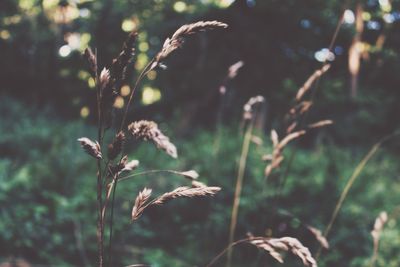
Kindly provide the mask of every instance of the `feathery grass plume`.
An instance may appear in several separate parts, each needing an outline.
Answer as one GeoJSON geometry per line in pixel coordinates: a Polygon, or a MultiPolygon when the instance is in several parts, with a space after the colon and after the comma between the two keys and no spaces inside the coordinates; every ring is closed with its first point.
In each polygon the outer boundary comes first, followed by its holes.
{"type": "Polygon", "coordinates": [[[109,176],[114,177],[119,175],[125,167],[128,162],[128,156],[126,155],[121,158],[121,160],[115,165],[110,165],[109,168],[109,176]]]}
{"type": "Polygon", "coordinates": [[[136,169],[139,165],[139,161],[137,160],[132,160],[126,163],[124,168],[121,171],[121,172],[126,171],[132,171],[136,169]]]}
{"type": "Polygon", "coordinates": [[[142,121],[133,122],[128,126],[128,130],[136,139],[151,140],[155,144],[157,148],[164,150],[167,154],[174,158],[177,158],[177,150],[174,144],[171,143],[168,137],[163,134],[159,129],[157,124],[152,121],[140,120],[142,121]]]}
{"type": "Polygon", "coordinates": [[[243,116],[244,120],[251,120],[253,117],[254,113],[254,109],[255,105],[260,104],[258,103],[263,103],[265,100],[263,96],[254,96],[256,97],[251,97],[248,101],[243,107],[243,116]]]}
{"type": "Polygon", "coordinates": [[[190,187],[182,186],[184,187],[179,187],[174,190],[170,192],[168,192],[155,199],[152,203],[152,204],[157,205],[161,205],[169,201],[170,200],[182,197],[187,197],[189,198],[201,196],[212,196],[214,195],[222,189],[219,187],[210,187],[206,186],[194,187],[190,187]]]}
{"type": "Polygon", "coordinates": [[[303,96],[307,93],[316,80],[329,70],[330,66],[329,64],[325,64],[322,68],[315,71],[307,80],[304,84],[298,91],[296,96],[296,100],[299,101],[301,100],[303,96]]]}
{"type": "Polygon", "coordinates": [[[236,77],[238,73],[239,69],[240,69],[244,66],[244,62],[243,61],[239,61],[235,63],[229,67],[228,72],[227,78],[232,79],[236,77]]]}
{"type": "Polygon", "coordinates": [[[119,163],[114,166],[112,164],[110,167],[110,175],[113,176],[118,176],[123,172],[128,172],[133,170],[137,168],[139,164],[139,162],[138,160],[134,160],[128,161],[128,157],[126,154],[120,161],[119,163]]]}
{"type": "Polygon", "coordinates": [[[126,139],[125,135],[123,131],[120,131],[115,137],[112,143],[108,145],[108,149],[107,154],[108,152],[108,158],[111,160],[115,159],[121,152],[126,139]]]}
{"type": "Polygon", "coordinates": [[[206,187],[206,185],[204,183],[194,180],[192,182],[192,187],[206,187]]]}
{"type": "Polygon", "coordinates": [[[88,154],[97,159],[101,159],[102,157],[102,155],[99,143],[96,141],[94,142],[89,139],[90,138],[83,137],[81,138],[79,138],[78,141],[80,142],[81,146],[87,154],[88,154]]]}
{"type": "Polygon", "coordinates": [[[197,179],[199,176],[199,175],[196,171],[192,170],[187,171],[178,173],[185,177],[190,179],[193,180],[197,179]]]}
{"type": "Polygon", "coordinates": [[[273,169],[275,169],[279,167],[284,158],[282,154],[284,147],[291,141],[305,134],[307,132],[303,130],[291,133],[287,135],[280,141],[277,133],[274,129],[271,132],[271,140],[273,145],[273,149],[272,154],[270,154],[264,155],[262,159],[265,161],[270,161],[270,162],[266,167],[264,172],[266,177],[270,175],[273,169]]]}
{"type": "Polygon", "coordinates": [[[318,128],[333,124],[333,121],[331,120],[321,120],[323,121],[319,121],[308,125],[307,127],[310,128],[318,128]]]}
{"type": "Polygon", "coordinates": [[[306,227],[309,231],[315,238],[323,248],[328,249],[329,249],[329,244],[326,238],[325,238],[320,230],[314,227],[307,225],[306,226],[306,227]]]}
{"type": "Polygon", "coordinates": [[[88,47],[89,48],[86,48],[83,55],[86,59],[89,65],[89,68],[91,72],[92,76],[96,76],[97,74],[97,59],[92,50],[88,47]]]}
{"type": "Polygon", "coordinates": [[[126,40],[123,45],[122,51],[120,53],[117,58],[113,59],[113,61],[111,67],[111,75],[114,80],[114,83],[117,83],[119,87],[120,86],[126,78],[126,76],[127,68],[132,61],[135,53],[135,44],[137,37],[137,33],[135,32],[131,32],[128,36],[126,40]]]}
{"type": "Polygon", "coordinates": [[[105,87],[106,87],[110,80],[110,73],[108,69],[104,68],[103,69],[100,74],[99,80],[100,84],[100,90],[103,91],[105,87]]]}
{"type": "Polygon", "coordinates": [[[169,55],[175,50],[181,47],[184,42],[185,38],[193,34],[203,31],[215,29],[220,28],[227,28],[228,26],[227,24],[217,21],[200,21],[195,23],[183,25],[173,34],[171,38],[166,39],[160,52],[156,55],[155,60],[150,69],[153,69],[169,55]]]}
{"type": "Polygon", "coordinates": [[[275,259],[279,262],[283,264],[283,258],[280,251],[286,251],[290,252],[301,259],[304,265],[308,267],[317,267],[316,261],[311,254],[308,248],[303,245],[298,239],[290,237],[283,237],[281,238],[275,238],[267,239],[269,238],[259,239],[250,239],[249,243],[254,245],[261,249],[266,251],[275,259]]]}
{"type": "Polygon", "coordinates": [[[388,220],[388,216],[386,212],[384,211],[379,214],[375,221],[373,230],[371,231],[371,235],[373,239],[373,255],[371,261],[371,266],[374,266],[376,260],[378,256],[378,253],[380,236],[384,227],[384,226],[388,220]]]}
{"type": "Polygon", "coordinates": [[[290,109],[289,114],[293,117],[297,117],[295,116],[301,115],[308,111],[312,105],[312,102],[310,101],[302,101],[290,109]]]}
{"type": "Polygon", "coordinates": [[[131,216],[131,220],[134,221],[138,219],[140,217],[144,210],[148,205],[148,201],[151,195],[152,191],[152,189],[150,189],[144,188],[138,195],[136,198],[135,203],[132,210],[131,216]]]}
{"type": "Polygon", "coordinates": [[[238,61],[230,66],[228,69],[227,73],[221,84],[219,88],[219,92],[222,96],[223,95],[226,93],[226,88],[227,84],[229,81],[234,79],[237,75],[239,70],[244,66],[244,62],[242,61],[238,61]]]}

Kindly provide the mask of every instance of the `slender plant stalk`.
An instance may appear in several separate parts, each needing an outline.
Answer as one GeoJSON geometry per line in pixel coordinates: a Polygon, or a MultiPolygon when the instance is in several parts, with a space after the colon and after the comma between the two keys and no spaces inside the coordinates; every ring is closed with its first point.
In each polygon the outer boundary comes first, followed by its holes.
{"type": "MultiPolygon", "coordinates": [[[[243,141],[241,154],[239,163],[238,172],[236,183],[234,199],[231,218],[229,236],[229,245],[233,242],[236,228],[238,213],[239,206],[240,202],[241,193],[246,165],[249,148],[255,120],[254,121],[254,117],[250,122],[245,134],[243,141]]],[[[232,254],[232,246],[228,247],[227,260],[227,267],[231,266],[232,254]]]]}
{"type": "MultiPolygon", "coordinates": [[[[386,136],[380,140],[380,141],[373,145],[369,152],[368,152],[356,167],[347,182],[342,192],[333,212],[330,220],[324,232],[323,237],[327,238],[330,232],[340,210],[351,188],[356,180],[359,176],[366,165],[371,158],[378,150],[382,145],[383,143],[396,136],[400,135],[400,132],[386,136]]],[[[322,251],[322,247],[320,246],[318,251],[316,255],[316,259],[318,259],[322,251]]]]}
{"type": "Polygon", "coordinates": [[[223,250],[210,261],[205,267],[210,267],[216,263],[224,254],[230,251],[232,251],[232,247],[242,243],[248,242],[248,241],[252,239],[246,238],[234,242],[230,242],[227,247],[223,250]]]}
{"type": "Polygon", "coordinates": [[[115,197],[118,180],[116,178],[112,193],[111,208],[110,212],[109,235],[109,239],[108,254],[109,252],[108,265],[111,266],[112,266],[112,244],[113,226],[113,221],[114,209],[115,197]]]}
{"type": "MultiPolygon", "coordinates": [[[[104,233],[104,226],[102,218],[102,204],[103,206],[102,199],[102,178],[101,159],[97,159],[97,199],[98,209],[97,228],[98,250],[98,261],[99,267],[103,267],[104,249],[103,241],[104,239],[103,235],[104,233]]],[[[98,139],[101,145],[102,141],[103,124],[101,108],[101,94],[99,82],[99,78],[98,71],[96,66],[95,76],[97,88],[97,97],[98,119],[98,139]]],[[[97,49],[95,55],[97,63],[97,49]]]]}
{"type": "Polygon", "coordinates": [[[148,170],[150,171],[145,171],[136,173],[126,176],[122,177],[118,179],[119,182],[131,178],[142,175],[152,174],[157,173],[169,173],[173,174],[180,175],[182,176],[181,172],[176,171],[172,170],[148,170]]]}
{"type": "Polygon", "coordinates": [[[151,66],[155,60],[155,58],[153,58],[145,67],[142,71],[137,79],[133,88],[131,92],[124,112],[123,117],[119,131],[121,131],[125,123],[129,107],[133,98],[134,93],[142,80],[148,73],[151,69],[151,66]]]}

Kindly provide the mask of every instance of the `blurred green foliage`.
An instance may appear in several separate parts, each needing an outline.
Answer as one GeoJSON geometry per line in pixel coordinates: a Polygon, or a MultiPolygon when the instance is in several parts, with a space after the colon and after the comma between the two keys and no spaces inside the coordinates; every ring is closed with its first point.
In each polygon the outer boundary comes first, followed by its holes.
{"type": "MultiPolygon", "coordinates": [[[[33,262],[55,266],[82,266],[93,263],[96,251],[95,224],[95,172],[92,160],[80,150],[77,137],[95,135],[94,128],[83,125],[82,121],[64,123],[48,109],[27,108],[10,98],[1,101],[1,113],[6,115],[2,120],[0,142],[1,154],[0,183],[1,188],[0,237],[1,257],[22,256],[33,262]]],[[[117,190],[114,231],[114,260],[117,267],[135,263],[147,263],[153,266],[180,266],[203,265],[226,245],[231,205],[241,140],[240,131],[235,127],[222,129],[224,138],[217,155],[214,148],[215,132],[200,131],[191,137],[172,139],[177,145],[180,156],[179,160],[171,160],[168,156],[158,152],[151,144],[128,143],[131,158],[138,158],[141,162],[139,171],[153,169],[197,170],[201,175],[201,181],[211,185],[221,186],[223,190],[214,198],[176,200],[164,206],[150,209],[134,224],[129,224],[129,215],[136,195],[144,186],[153,188],[156,194],[187,183],[183,178],[168,174],[152,174],[121,182],[117,190]]],[[[297,237],[314,251],[319,246],[302,225],[306,223],[322,229],[327,223],[340,193],[355,166],[366,152],[364,148],[350,149],[332,144],[328,135],[323,134],[320,141],[298,151],[284,190],[280,196],[276,197],[278,176],[272,176],[265,185],[263,175],[264,163],[259,159],[269,148],[268,139],[263,147],[252,144],[246,170],[245,182],[239,214],[237,237],[244,237],[247,231],[259,235],[270,234],[277,236],[291,235],[297,237]]],[[[393,211],[399,208],[399,167],[395,154],[385,147],[369,163],[352,189],[330,237],[331,249],[322,254],[320,266],[368,266],[372,250],[372,240],[370,233],[374,220],[381,210],[393,211]]],[[[383,231],[377,266],[397,266],[400,228],[397,217],[392,217],[383,231]]],[[[260,266],[273,260],[254,248],[244,245],[234,251],[236,266],[260,266]]],[[[290,256],[286,263],[297,267],[298,261],[290,256]]],[[[161,126],[169,135],[172,131],[162,122],[161,126]]]]}

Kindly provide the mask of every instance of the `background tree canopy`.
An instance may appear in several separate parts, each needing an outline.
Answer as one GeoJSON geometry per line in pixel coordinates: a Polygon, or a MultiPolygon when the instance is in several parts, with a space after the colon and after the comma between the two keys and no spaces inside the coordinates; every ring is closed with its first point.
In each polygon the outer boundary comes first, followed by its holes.
{"type": "MultiPolygon", "coordinates": [[[[159,174],[141,177],[121,187],[116,204],[114,255],[116,267],[140,262],[157,266],[202,266],[226,246],[237,165],[243,137],[241,125],[243,105],[251,96],[262,95],[267,100],[257,130],[263,145],[251,144],[246,170],[236,237],[240,238],[251,232],[259,235],[294,236],[302,240],[314,254],[319,246],[303,227],[305,223],[324,230],[346,181],[356,166],[373,144],[383,137],[399,130],[400,98],[400,0],[335,1],[315,0],[181,0],[1,0],[0,8],[0,264],[18,258],[46,266],[93,266],[96,252],[95,223],[95,166],[80,149],[76,139],[95,132],[96,116],[95,83],[82,56],[84,49],[89,46],[96,49],[100,66],[108,66],[119,52],[128,32],[138,31],[135,59],[128,70],[127,80],[115,102],[115,117],[119,119],[138,73],[160,49],[165,39],[182,25],[200,20],[219,20],[228,24],[229,28],[191,36],[180,49],[164,62],[165,68],[150,72],[135,96],[136,100],[128,119],[154,119],[177,145],[180,157],[175,162],[147,144],[134,143],[131,155],[140,160],[140,169],[195,169],[208,184],[220,186],[224,189],[213,199],[177,201],[161,208],[153,208],[135,224],[129,224],[129,214],[136,194],[146,184],[161,192],[180,184],[180,179],[159,174]],[[316,84],[312,96],[315,101],[306,121],[311,122],[326,118],[336,122],[332,127],[315,131],[291,145],[285,153],[285,160],[279,172],[266,182],[263,173],[265,165],[261,160],[262,155],[271,150],[269,135],[270,129],[285,130],[284,120],[298,90],[311,74],[327,61],[332,67],[316,84]],[[236,77],[226,84],[226,94],[220,94],[220,87],[225,81],[229,66],[239,61],[245,62],[236,77]],[[277,195],[285,168],[290,163],[291,167],[281,193],[277,195]],[[215,146],[219,142],[217,155],[215,146]]],[[[376,266],[399,266],[398,252],[400,248],[399,205],[400,180],[398,158],[400,150],[398,139],[392,139],[372,158],[350,192],[329,237],[331,248],[321,254],[319,266],[369,266],[373,248],[370,231],[380,211],[387,211],[391,216],[382,235],[376,266]]],[[[235,266],[276,266],[271,258],[249,246],[242,246],[234,251],[235,266]]],[[[298,260],[288,257],[285,266],[297,266],[298,260]]]]}

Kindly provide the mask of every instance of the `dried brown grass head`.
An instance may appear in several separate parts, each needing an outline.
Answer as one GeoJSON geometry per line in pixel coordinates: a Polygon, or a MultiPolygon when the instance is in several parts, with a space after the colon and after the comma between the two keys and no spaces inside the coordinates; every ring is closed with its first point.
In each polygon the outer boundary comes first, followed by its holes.
{"type": "Polygon", "coordinates": [[[87,61],[89,66],[89,70],[91,71],[91,75],[94,76],[98,75],[97,74],[97,59],[95,55],[92,50],[88,47],[89,48],[86,48],[83,55],[87,61]]]}
{"type": "Polygon", "coordinates": [[[308,248],[303,245],[298,239],[290,237],[283,237],[281,238],[250,238],[249,243],[254,245],[261,249],[266,251],[275,259],[279,262],[283,264],[283,258],[281,252],[284,251],[290,252],[301,259],[304,266],[311,267],[317,267],[317,263],[311,254],[308,248]]]}
{"type": "Polygon", "coordinates": [[[137,33],[135,32],[131,32],[124,43],[121,51],[118,57],[114,58],[112,62],[111,69],[111,73],[114,80],[120,84],[123,83],[126,78],[127,69],[129,65],[133,60],[133,58],[135,54],[135,45],[137,37],[137,33]]]}
{"type": "Polygon", "coordinates": [[[323,67],[315,71],[307,80],[304,84],[298,91],[296,96],[296,100],[299,101],[303,98],[303,96],[307,93],[318,78],[319,78],[325,73],[329,70],[330,66],[329,64],[325,64],[323,67]]]}
{"type": "Polygon", "coordinates": [[[102,157],[101,149],[99,143],[96,141],[94,142],[89,139],[90,138],[83,137],[81,138],[79,138],[78,141],[80,142],[81,146],[87,154],[88,154],[97,159],[101,159],[102,157]]]}
{"type": "Polygon", "coordinates": [[[169,201],[173,199],[184,197],[190,198],[202,196],[210,196],[214,195],[222,189],[219,187],[210,187],[206,186],[194,187],[190,187],[182,186],[184,187],[179,187],[172,191],[164,194],[159,197],[153,202],[155,205],[159,205],[164,204],[169,201]]]}
{"type": "Polygon", "coordinates": [[[147,203],[151,195],[152,191],[151,189],[144,188],[138,195],[135,200],[135,204],[134,205],[131,213],[131,217],[132,221],[134,221],[138,219],[141,215],[146,207],[147,207],[147,203]]]}
{"type": "Polygon", "coordinates": [[[384,211],[379,214],[375,221],[373,230],[371,232],[375,246],[377,246],[378,242],[379,242],[380,236],[384,227],[384,226],[388,220],[388,216],[386,212],[384,211]]]}
{"type": "Polygon", "coordinates": [[[126,139],[125,135],[123,131],[121,131],[117,133],[112,142],[108,146],[108,152],[107,150],[108,158],[111,160],[115,159],[121,152],[126,139]]]}
{"type": "Polygon", "coordinates": [[[200,21],[195,23],[183,25],[173,34],[171,38],[166,39],[160,52],[156,56],[155,61],[152,66],[151,69],[155,68],[156,66],[172,53],[172,52],[181,47],[187,37],[193,34],[203,31],[215,29],[228,27],[228,25],[224,23],[217,21],[200,21]]]}
{"type": "Polygon", "coordinates": [[[177,150],[174,144],[170,142],[169,138],[162,133],[159,129],[157,124],[151,121],[141,120],[142,121],[132,122],[128,127],[128,131],[137,139],[142,139],[146,141],[149,140],[155,144],[157,148],[161,149],[173,158],[177,158],[177,150]]]}
{"type": "Polygon", "coordinates": [[[304,130],[291,133],[287,135],[280,141],[277,133],[274,129],[271,132],[271,139],[273,146],[273,150],[271,154],[268,154],[263,156],[263,160],[271,162],[266,166],[264,173],[265,171],[265,176],[269,176],[272,172],[275,169],[280,167],[280,163],[284,160],[283,154],[283,150],[289,142],[293,140],[298,138],[306,133],[304,130]]]}
{"type": "Polygon", "coordinates": [[[255,107],[259,104],[263,103],[265,100],[265,98],[264,97],[259,95],[260,96],[251,97],[246,103],[243,107],[243,116],[244,120],[250,120],[252,119],[254,115],[255,107]]]}
{"type": "Polygon", "coordinates": [[[162,195],[150,201],[149,200],[151,193],[151,189],[146,188],[138,194],[136,198],[135,203],[132,209],[132,214],[131,218],[133,222],[138,219],[142,214],[145,209],[151,206],[156,205],[162,205],[169,201],[173,199],[184,197],[189,198],[204,196],[213,196],[222,189],[219,187],[209,187],[197,181],[192,181],[195,183],[193,187],[187,187],[185,186],[176,188],[176,189],[170,192],[165,193],[162,195]]]}

